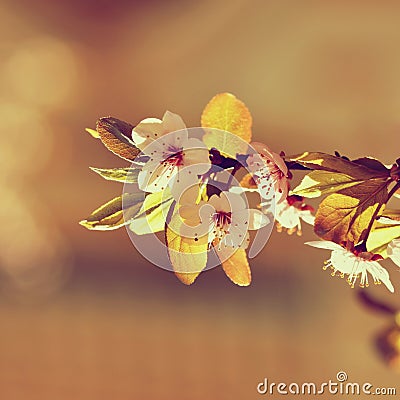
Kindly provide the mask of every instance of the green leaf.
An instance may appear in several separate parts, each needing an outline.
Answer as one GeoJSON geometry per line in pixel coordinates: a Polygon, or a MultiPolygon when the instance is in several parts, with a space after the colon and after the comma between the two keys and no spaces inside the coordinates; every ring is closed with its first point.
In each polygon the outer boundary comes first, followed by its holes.
{"type": "Polygon", "coordinates": [[[208,235],[196,238],[191,238],[180,235],[180,229],[183,223],[176,206],[175,206],[170,220],[166,227],[166,241],[168,248],[168,252],[170,260],[176,275],[180,281],[187,285],[189,285],[193,283],[201,272],[206,267],[208,256],[208,235]]]}
{"type": "Polygon", "coordinates": [[[98,133],[103,144],[112,152],[122,158],[129,161],[133,161],[140,152],[131,139],[133,125],[113,117],[103,117],[98,120],[96,126],[96,130],[98,133]]]}
{"type": "Polygon", "coordinates": [[[293,194],[309,198],[314,198],[341,190],[358,184],[364,182],[364,180],[356,179],[346,174],[319,170],[314,170],[305,176],[299,185],[293,190],[293,194]]]}
{"type": "Polygon", "coordinates": [[[131,183],[137,183],[138,179],[138,175],[140,171],[138,168],[123,168],[103,169],[92,167],[89,168],[98,174],[102,177],[107,180],[120,182],[131,183]]]}
{"type": "Polygon", "coordinates": [[[293,161],[314,170],[321,170],[345,174],[357,179],[365,180],[375,178],[389,177],[390,171],[382,164],[377,160],[368,159],[368,162],[364,159],[360,159],[355,162],[339,157],[324,153],[318,152],[306,152],[302,154],[285,158],[286,160],[293,161]],[[377,168],[380,163],[381,168],[377,168]]]}
{"type": "Polygon", "coordinates": [[[314,229],[316,234],[323,239],[332,241],[339,244],[348,243],[355,245],[364,240],[367,233],[368,227],[379,211],[388,200],[388,192],[387,190],[388,182],[386,178],[382,178],[363,182],[363,183],[342,190],[337,193],[331,194],[322,201],[317,211],[315,221],[314,229]]]}
{"type": "Polygon", "coordinates": [[[143,203],[144,198],[142,193],[135,193],[133,194],[125,194],[113,199],[101,206],[93,212],[91,214],[87,219],[80,221],[80,225],[81,225],[90,230],[112,230],[117,229],[129,223],[132,218],[138,213],[143,203]]]}

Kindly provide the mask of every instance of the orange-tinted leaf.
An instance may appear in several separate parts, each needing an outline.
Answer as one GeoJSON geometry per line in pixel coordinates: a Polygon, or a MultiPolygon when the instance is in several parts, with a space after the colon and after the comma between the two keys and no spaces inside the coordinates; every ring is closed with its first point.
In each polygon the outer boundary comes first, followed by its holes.
{"type": "Polygon", "coordinates": [[[202,114],[201,121],[202,127],[214,128],[229,132],[238,136],[245,141],[249,143],[251,140],[251,134],[252,118],[250,112],[243,102],[237,99],[233,94],[227,93],[221,93],[212,98],[205,108],[202,114]]]}
{"type": "Polygon", "coordinates": [[[103,144],[112,152],[122,158],[129,161],[133,161],[140,152],[140,150],[136,147],[131,139],[131,135],[133,127],[131,124],[112,117],[103,117],[98,120],[96,126],[96,130],[98,133],[103,144]]]}
{"type": "Polygon", "coordinates": [[[384,177],[380,179],[374,179],[352,187],[347,188],[326,197],[321,203],[316,214],[314,229],[316,234],[325,240],[329,240],[340,244],[349,242],[354,245],[364,240],[369,226],[372,220],[376,217],[377,213],[387,201],[388,197],[387,187],[388,183],[384,177]]]}
{"type": "Polygon", "coordinates": [[[192,273],[184,273],[176,272],[175,270],[175,274],[178,279],[183,283],[188,286],[194,283],[194,282],[197,278],[199,276],[200,272],[192,273]]]}
{"type": "MultiPolygon", "coordinates": [[[[231,281],[240,286],[246,286],[250,285],[251,281],[251,272],[247,258],[246,253],[244,249],[238,249],[228,258],[222,262],[222,267],[225,273],[231,281]]],[[[217,252],[220,258],[224,260],[224,245],[217,252]]]]}
{"type": "Polygon", "coordinates": [[[353,160],[352,161],[352,162],[357,164],[362,165],[370,169],[370,170],[374,170],[378,171],[382,173],[386,176],[387,175],[389,170],[386,166],[376,159],[369,157],[364,157],[353,160]]]}

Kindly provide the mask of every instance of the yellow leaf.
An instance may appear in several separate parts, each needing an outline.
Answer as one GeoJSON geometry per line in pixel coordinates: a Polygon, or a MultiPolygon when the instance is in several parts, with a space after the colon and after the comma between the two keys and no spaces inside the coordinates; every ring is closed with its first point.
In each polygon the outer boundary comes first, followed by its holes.
{"type": "Polygon", "coordinates": [[[107,180],[128,183],[137,183],[138,179],[139,169],[135,168],[123,168],[103,169],[92,167],[89,168],[98,174],[102,177],[107,180]]]}
{"type": "Polygon", "coordinates": [[[386,249],[388,244],[394,239],[400,238],[400,225],[377,225],[371,232],[368,238],[367,243],[367,250],[380,255],[385,258],[387,257],[386,249]]]}
{"type": "Polygon", "coordinates": [[[186,285],[188,285],[188,286],[194,283],[195,279],[196,280],[200,273],[199,272],[193,273],[183,273],[175,272],[175,274],[180,281],[186,285]]]}
{"type": "MultiPolygon", "coordinates": [[[[231,281],[240,286],[246,286],[250,285],[251,281],[251,272],[247,258],[246,253],[244,249],[237,249],[231,256],[222,263],[222,267],[225,273],[231,281]]],[[[224,259],[224,247],[222,246],[221,250],[216,251],[221,259],[224,259]]]]}
{"type": "Polygon", "coordinates": [[[150,211],[148,214],[144,214],[144,216],[134,218],[129,226],[130,230],[138,235],[141,235],[159,232],[163,231],[165,229],[165,225],[168,213],[173,201],[171,197],[154,206],[153,200],[146,204],[146,200],[151,195],[148,195],[142,208],[139,214],[141,216],[143,212],[150,211]]]}
{"type": "Polygon", "coordinates": [[[183,237],[180,233],[180,229],[183,223],[176,206],[175,209],[169,222],[166,227],[166,241],[168,248],[168,252],[171,263],[175,273],[179,280],[187,285],[191,285],[206,266],[208,257],[208,239],[207,235],[197,238],[183,237]]]}
{"type": "Polygon", "coordinates": [[[374,179],[355,186],[344,189],[336,193],[331,194],[322,201],[316,214],[314,229],[316,234],[323,239],[332,241],[339,244],[348,243],[355,245],[364,240],[369,226],[371,222],[387,201],[388,197],[387,187],[388,183],[385,177],[380,179],[374,179]]]}
{"type": "Polygon", "coordinates": [[[142,217],[147,213],[152,211],[161,205],[165,203],[170,201],[172,198],[172,196],[169,188],[168,187],[162,191],[154,193],[147,194],[140,211],[137,216],[137,218],[142,217]]]}
{"type": "Polygon", "coordinates": [[[167,188],[163,191],[152,193],[147,195],[140,210],[130,225],[130,230],[139,235],[153,233],[163,231],[165,227],[165,224],[169,209],[172,205],[173,201],[169,188],[167,188]]]}
{"type": "Polygon", "coordinates": [[[246,151],[246,141],[248,144],[251,140],[251,134],[252,118],[250,113],[244,103],[239,100],[233,95],[229,93],[224,93],[214,96],[206,106],[202,114],[201,121],[202,128],[213,128],[221,131],[207,130],[203,138],[204,143],[210,148],[215,147],[221,152],[232,156],[239,152],[246,151]],[[234,136],[221,132],[220,131],[229,132],[241,139],[235,140],[234,136]]]}
{"type": "Polygon", "coordinates": [[[90,230],[112,230],[117,229],[127,224],[137,214],[141,207],[144,199],[142,193],[135,193],[133,194],[127,194],[114,198],[97,209],[85,220],[80,221],[79,224],[90,230]]]}
{"type": "Polygon", "coordinates": [[[354,178],[346,174],[320,170],[315,170],[306,175],[301,182],[292,192],[293,194],[309,198],[314,198],[344,189],[358,184],[364,182],[364,180],[354,178]]]}

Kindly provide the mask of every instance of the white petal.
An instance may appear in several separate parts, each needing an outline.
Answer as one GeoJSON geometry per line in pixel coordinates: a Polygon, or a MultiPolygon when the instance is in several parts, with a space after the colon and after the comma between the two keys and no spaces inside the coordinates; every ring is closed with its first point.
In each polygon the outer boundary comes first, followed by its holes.
{"type": "Polygon", "coordinates": [[[241,230],[242,237],[243,235],[249,229],[250,217],[250,210],[248,209],[244,209],[244,210],[232,212],[231,217],[231,223],[232,229],[241,230]]]}
{"type": "Polygon", "coordinates": [[[271,222],[269,218],[269,217],[259,210],[251,209],[249,209],[249,224],[248,229],[253,230],[257,230],[267,225],[271,222]]]}
{"type": "Polygon", "coordinates": [[[180,227],[180,233],[183,237],[192,238],[199,238],[212,233],[214,225],[211,221],[211,217],[215,210],[211,205],[207,204],[203,204],[203,205],[195,207],[196,209],[193,216],[192,215],[192,220],[181,220],[182,224],[180,227]]]}
{"type": "Polygon", "coordinates": [[[187,141],[188,135],[188,133],[186,129],[183,130],[179,130],[170,132],[166,132],[159,140],[159,141],[162,145],[167,151],[167,152],[172,153],[183,150],[184,145],[187,141]]]}
{"type": "Polygon", "coordinates": [[[174,199],[181,205],[185,205],[190,206],[196,203],[199,197],[199,192],[200,190],[199,185],[192,185],[187,188],[181,193],[180,197],[174,199]]]}
{"type": "Polygon", "coordinates": [[[185,166],[197,164],[201,164],[205,166],[209,165],[207,169],[206,167],[203,173],[207,172],[211,163],[209,156],[209,152],[207,148],[201,140],[195,138],[191,138],[186,140],[182,143],[183,149],[183,161],[185,166]]]}
{"type": "Polygon", "coordinates": [[[154,140],[161,136],[163,132],[163,128],[162,121],[156,118],[146,118],[140,122],[137,126],[133,128],[132,135],[132,139],[136,146],[142,150],[154,140]]]}
{"type": "Polygon", "coordinates": [[[390,257],[393,262],[400,267],[400,239],[395,239],[390,242],[387,248],[387,252],[389,258],[390,257]]]}
{"type": "Polygon", "coordinates": [[[242,194],[246,192],[258,192],[258,189],[256,188],[247,188],[239,186],[234,186],[228,189],[232,193],[238,194],[242,194]]]}
{"type": "Polygon", "coordinates": [[[186,139],[183,144],[184,149],[198,149],[207,150],[208,153],[208,149],[207,147],[200,139],[194,138],[186,138],[186,139]]]}
{"type": "Polygon", "coordinates": [[[399,239],[395,239],[390,242],[388,246],[387,251],[388,255],[392,255],[398,253],[400,253],[400,237],[399,239]]]}
{"type": "Polygon", "coordinates": [[[388,225],[400,225],[400,221],[398,220],[394,220],[390,218],[382,216],[377,219],[377,221],[378,223],[388,225]]]}
{"type": "Polygon", "coordinates": [[[248,206],[246,202],[245,197],[239,194],[225,191],[221,192],[220,197],[223,198],[227,199],[227,200],[229,204],[229,209],[227,210],[225,209],[220,211],[222,211],[232,212],[232,218],[234,218],[234,214],[241,211],[245,210],[249,207],[248,206]]]}
{"type": "Polygon", "coordinates": [[[249,243],[249,234],[247,231],[243,231],[239,229],[231,227],[231,229],[229,229],[229,233],[224,237],[223,242],[225,245],[234,248],[240,248],[245,249],[248,247],[249,243]]]}
{"type": "Polygon", "coordinates": [[[400,267],[400,255],[398,254],[396,255],[391,255],[389,256],[390,258],[396,265],[400,267]]]}
{"type": "Polygon", "coordinates": [[[166,132],[172,132],[184,129],[186,129],[186,126],[184,122],[180,116],[169,111],[166,111],[163,117],[163,125],[166,132]]]}
{"type": "Polygon", "coordinates": [[[394,292],[394,288],[390,280],[390,277],[388,271],[384,268],[377,262],[370,262],[372,261],[366,263],[368,263],[367,271],[374,277],[375,277],[381,281],[388,289],[392,294],[394,292]]]}
{"type": "Polygon", "coordinates": [[[171,193],[176,200],[178,201],[184,192],[189,188],[199,183],[199,179],[198,175],[201,175],[200,171],[204,171],[204,167],[203,163],[198,165],[194,165],[182,168],[182,167],[176,169],[173,175],[171,176],[168,184],[171,189],[171,193]]]}
{"type": "Polygon", "coordinates": [[[295,207],[291,206],[285,201],[281,203],[276,205],[276,213],[275,217],[276,221],[284,227],[284,228],[291,229],[300,225],[300,216],[299,212],[295,207]]]}
{"type": "Polygon", "coordinates": [[[152,166],[147,162],[138,176],[138,181],[139,189],[146,192],[155,193],[164,190],[167,186],[174,175],[176,175],[177,167],[167,168],[162,164],[157,164],[157,168],[152,168],[152,166]]]}
{"type": "Polygon", "coordinates": [[[272,179],[269,177],[263,177],[265,178],[258,179],[256,178],[257,187],[260,195],[262,199],[269,200],[275,197],[276,195],[276,199],[277,203],[281,203],[286,199],[286,195],[283,193],[276,192],[274,186],[272,179]]]}
{"type": "Polygon", "coordinates": [[[255,174],[256,173],[262,168],[266,165],[265,164],[262,158],[258,153],[253,153],[255,154],[251,154],[247,159],[247,163],[248,169],[251,173],[255,174]]]}
{"type": "MultiPolygon", "coordinates": [[[[352,253],[342,248],[337,250],[332,251],[330,261],[335,269],[342,273],[350,275],[354,271],[356,267],[361,268],[359,273],[364,265],[360,265],[360,260],[352,253]]],[[[365,271],[365,266],[364,269],[365,271]]]]}
{"type": "Polygon", "coordinates": [[[301,211],[300,218],[305,222],[311,225],[314,225],[315,220],[315,216],[312,214],[310,210],[305,210],[307,211],[301,211]]]}
{"type": "Polygon", "coordinates": [[[304,244],[317,248],[326,249],[334,251],[346,251],[345,249],[336,243],[329,241],[310,241],[312,242],[307,242],[304,244]]]}

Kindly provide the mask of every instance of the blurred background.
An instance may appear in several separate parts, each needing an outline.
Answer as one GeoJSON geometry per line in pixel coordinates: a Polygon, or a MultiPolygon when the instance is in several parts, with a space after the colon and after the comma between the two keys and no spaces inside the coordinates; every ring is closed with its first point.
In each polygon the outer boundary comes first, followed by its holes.
{"type": "MultiPolygon", "coordinates": [[[[247,288],[235,287],[219,268],[203,273],[193,287],[184,287],[172,274],[150,265],[135,251],[124,229],[112,232],[89,232],[77,224],[96,207],[121,193],[122,186],[102,180],[87,168],[126,166],[83,130],[102,116],[110,115],[135,123],[148,116],[161,117],[166,108],[181,115],[189,126],[198,126],[202,109],[214,94],[229,90],[246,103],[254,117],[253,138],[289,155],[307,150],[334,151],[353,157],[372,155],[389,164],[399,157],[400,105],[400,3],[393,1],[280,1],[212,0],[200,1],[54,1],[2,0],[0,7],[0,117],[1,123],[0,146],[0,396],[1,400],[92,399],[257,399],[256,386],[265,377],[276,382],[326,381],[334,378],[340,369],[347,372],[351,381],[370,382],[377,386],[395,386],[399,376],[385,365],[373,345],[373,337],[390,323],[385,317],[369,313],[355,301],[354,290],[320,269],[328,253],[305,247],[302,242],[313,238],[311,229],[305,229],[303,239],[274,232],[265,250],[252,262],[253,284],[247,288]]],[[[371,292],[400,306],[398,295],[389,296],[381,286],[371,292]]],[[[388,264],[394,286],[400,288],[400,272],[388,264]]]]}

